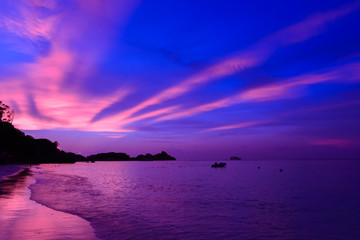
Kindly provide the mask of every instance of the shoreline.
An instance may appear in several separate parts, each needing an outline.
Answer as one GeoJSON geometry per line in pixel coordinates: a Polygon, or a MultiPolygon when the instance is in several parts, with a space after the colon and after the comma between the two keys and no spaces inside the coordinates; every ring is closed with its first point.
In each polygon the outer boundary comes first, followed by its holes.
{"type": "Polygon", "coordinates": [[[9,177],[13,175],[15,175],[27,167],[24,165],[0,165],[0,181],[4,180],[9,177]]]}
{"type": "Polygon", "coordinates": [[[0,235],[6,239],[40,239],[76,239],[81,240],[90,239],[98,239],[95,235],[95,230],[88,221],[78,216],[51,209],[31,199],[31,194],[30,185],[36,184],[35,177],[31,176],[34,174],[29,168],[20,168],[16,171],[17,167],[12,167],[2,171],[0,183],[0,235]]]}

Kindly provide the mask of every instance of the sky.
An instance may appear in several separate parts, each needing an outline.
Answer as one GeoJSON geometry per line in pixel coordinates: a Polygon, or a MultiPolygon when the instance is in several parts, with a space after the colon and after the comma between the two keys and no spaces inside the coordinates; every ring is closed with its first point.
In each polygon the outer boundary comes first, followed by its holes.
{"type": "Polygon", "coordinates": [[[164,150],[181,160],[222,160],[234,155],[250,160],[275,159],[360,159],[360,1],[318,0],[269,1],[189,0],[176,1],[160,0],[18,0],[1,0],[0,5],[0,100],[15,110],[14,126],[33,136],[59,142],[62,150],[88,155],[100,152],[125,152],[133,156],[143,153],[155,153],[164,150]]]}

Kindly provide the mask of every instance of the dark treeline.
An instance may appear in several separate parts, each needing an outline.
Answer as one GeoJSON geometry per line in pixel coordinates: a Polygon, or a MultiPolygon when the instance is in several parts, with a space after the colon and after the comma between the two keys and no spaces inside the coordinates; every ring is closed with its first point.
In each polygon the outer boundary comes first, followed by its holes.
{"type": "Polygon", "coordinates": [[[77,161],[87,161],[86,157],[73,153],[69,152],[65,152],[58,149],[58,142],[52,142],[47,139],[36,139],[15,128],[11,123],[7,122],[0,122],[0,164],[25,163],[73,163],[77,161]]]}
{"type": "Polygon", "coordinates": [[[141,161],[164,160],[175,160],[175,158],[169,155],[165,151],[154,155],[150,154],[142,155],[142,154],[135,157],[131,157],[125,153],[117,153],[113,152],[107,153],[101,153],[85,157],[81,155],[70,152],[66,152],[58,149],[58,142],[53,142],[47,139],[36,139],[15,128],[10,122],[0,122],[0,164],[17,164],[24,163],[28,164],[43,163],[72,163],[82,161],[141,161]]]}

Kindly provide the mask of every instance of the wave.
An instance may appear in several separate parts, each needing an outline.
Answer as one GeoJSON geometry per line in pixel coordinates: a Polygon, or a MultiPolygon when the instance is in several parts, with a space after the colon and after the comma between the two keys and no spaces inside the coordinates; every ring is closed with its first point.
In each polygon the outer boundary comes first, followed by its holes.
{"type": "Polygon", "coordinates": [[[176,230],[174,225],[169,224],[164,226],[163,224],[155,226],[153,220],[133,210],[137,208],[138,202],[127,199],[129,196],[118,192],[114,193],[108,189],[99,189],[86,177],[74,175],[60,174],[49,171],[40,171],[35,174],[36,183],[30,186],[31,192],[31,199],[51,209],[75,215],[87,220],[95,230],[95,233],[98,238],[106,240],[123,239],[177,239],[173,234],[176,230]]]}

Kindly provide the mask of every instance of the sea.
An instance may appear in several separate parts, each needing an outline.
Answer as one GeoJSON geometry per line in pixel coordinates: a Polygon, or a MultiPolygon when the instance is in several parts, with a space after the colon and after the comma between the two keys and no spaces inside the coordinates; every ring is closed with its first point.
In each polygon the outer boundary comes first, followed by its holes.
{"type": "Polygon", "coordinates": [[[106,240],[119,239],[271,239],[287,240],[292,239],[318,239],[360,240],[360,161],[350,160],[324,161],[242,161],[228,161],[225,168],[212,168],[210,161],[144,161],[79,163],[71,164],[45,164],[31,167],[33,182],[29,187],[31,191],[31,200],[54,210],[77,216],[89,222],[98,238],[106,240]]]}

